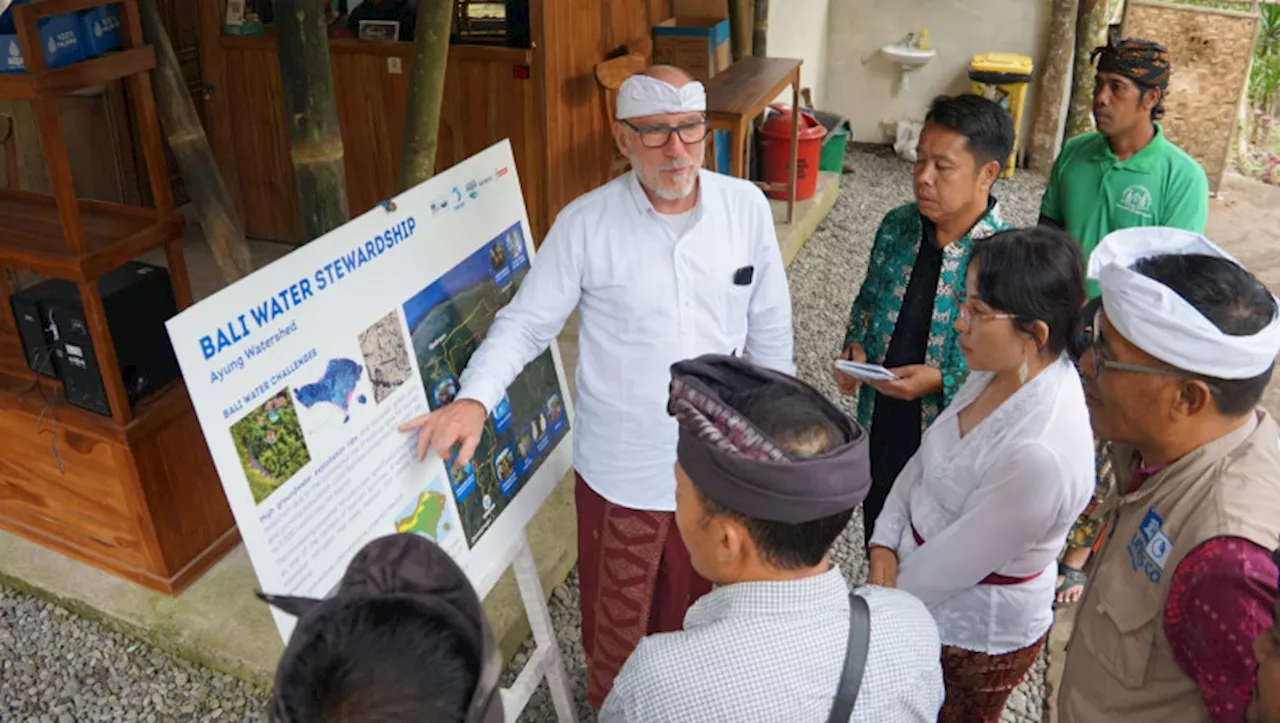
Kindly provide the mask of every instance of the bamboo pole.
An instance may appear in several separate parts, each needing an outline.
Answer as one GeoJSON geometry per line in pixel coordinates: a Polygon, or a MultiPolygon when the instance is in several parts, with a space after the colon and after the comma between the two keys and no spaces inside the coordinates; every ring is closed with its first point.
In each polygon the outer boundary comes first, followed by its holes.
{"type": "Polygon", "coordinates": [[[752,48],[751,53],[756,57],[767,57],[767,43],[769,0],[754,0],[754,14],[752,48]]]}
{"type": "Polygon", "coordinates": [[[1066,110],[1068,105],[1076,43],[1076,30],[1079,0],[1053,0],[1049,41],[1040,75],[1040,82],[1037,92],[1037,104],[1033,121],[1028,155],[1029,167],[1034,171],[1046,174],[1050,171],[1062,144],[1066,110]]]}
{"type": "Polygon", "coordinates": [[[1115,3],[1111,0],[1080,0],[1078,11],[1075,57],[1072,88],[1065,135],[1068,139],[1095,130],[1092,114],[1092,100],[1095,77],[1094,65],[1090,55],[1094,49],[1106,43],[1109,22],[1115,3]]]}
{"type": "Polygon", "coordinates": [[[252,272],[252,260],[241,223],[223,177],[217,165],[163,21],[154,0],[139,0],[138,5],[145,37],[155,52],[157,64],[154,74],[157,112],[182,178],[196,210],[198,220],[224,278],[229,284],[252,272]]]}
{"type": "Polygon", "coordinates": [[[420,0],[418,4],[412,64],[410,70],[400,184],[402,192],[419,184],[434,176],[442,104],[454,5],[453,0],[420,0]]]}
{"type": "Polygon", "coordinates": [[[304,233],[308,242],[349,221],[349,208],[345,185],[342,140],[337,116],[324,5],[313,0],[277,0],[274,16],[277,28],[277,51],[290,136],[291,158],[297,182],[304,233]]]}
{"type": "Polygon", "coordinates": [[[730,24],[731,46],[732,55],[735,62],[743,57],[752,55],[752,45],[754,14],[752,0],[728,0],[728,8],[730,24]]]}

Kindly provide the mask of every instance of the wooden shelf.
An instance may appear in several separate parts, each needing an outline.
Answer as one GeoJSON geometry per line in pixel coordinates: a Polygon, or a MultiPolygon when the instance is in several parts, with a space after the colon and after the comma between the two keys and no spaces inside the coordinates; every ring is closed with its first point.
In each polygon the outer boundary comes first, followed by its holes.
{"type": "MultiPolygon", "coordinates": [[[[67,400],[60,381],[38,375],[26,369],[19,369],[10,361],[0,366],[0,408],[20,408],[35,418],[45,411],[46,425],[51,422],[73,429],[78,433],[102,441],[125,445],[144,437],[172,419],[189,404],[185,385],[181,379],[171,382],[133,405],[133,419],[122,427],[112,418],[70,404],[67,400]]],[[[20,358],[16,364],[24,364],[20,358]]]]}
{"type": "Polygon", "coordinates": [[[61,95],[71,91],[103,84],[154,69],[156,65],[153,47],[147,46],[112,53],[55,69],[32,73],[0,73],[0,99],[11,100],[30,100],[61,95]]]}
{"type": "MultiPolygon", "coordinates": [[[[35,0],[12,8],[24,49],[35,49],[27,74],[0,76],[0,98],[27,100],[33,108],[53,195],[11,190],[0,191],[0,266],[75,281],[111,416],[69,405],[62,383],[29,370],[11,313],[0,312],[0,527],[160,592],[175,595],[237,543],[233,519],[184,383],[179,379],[130,405],[98,277],[147,252],[163,246],[168,263],[169,281],[179,310],[192,303],[182,243],[183,217],[174,208],[150,73],[156,66],[155,51],[145,43],[136,0],[35,0]],[[124,80],[155,206],[148,208],[77,198],[56,100],[63,93],[116,80],[124,80]],[[40,18],[118,4],[125,50],[53,70],[44,69],[37,29],[40,18]]],[[[0,303],[9,305],[7,279],[0,277],[0,303]]]]}
{"type": "Polygon", "coordinates": [[[107,271],[181,236],[186,219],[176,210],[163,216],[155,209],[79,199],[78,203],[86,245],[86,253],[76,254],[67,249],[57,206],[52,196],[32,192],[0,190],[0,227],[3,231],[3,241],[0,245],[0,264],[47,276],[83,281],[92,281],[107,271]]]}

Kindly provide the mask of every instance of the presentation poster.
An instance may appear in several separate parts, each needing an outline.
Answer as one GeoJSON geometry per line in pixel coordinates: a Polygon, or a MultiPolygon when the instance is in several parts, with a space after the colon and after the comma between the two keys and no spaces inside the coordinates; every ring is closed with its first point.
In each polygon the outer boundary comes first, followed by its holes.
{"type": "MultiPolygon", "coordinates": [[[[533,262],[534,249],[510,145],[504,141],[316,240],[182,312],[168,322],[168,330],[204,435],[263,591],[320,598],[334,590],[351,558],[366,541],[398,531],[430,537],[450,553],[475,582],[496,579],[501,558],[571,465],[570,397],[555,344],[525,368],[489,416],[473,460],[463,467],[432,452],[423,463],[414,458],[415,436],[398,432],[400,423],[448,404],[459,392],[459,379],[497,313],[512,298],[533,262]]],[[[289,637],[294,618],[272,609],[282,637],[289,637]]]]}

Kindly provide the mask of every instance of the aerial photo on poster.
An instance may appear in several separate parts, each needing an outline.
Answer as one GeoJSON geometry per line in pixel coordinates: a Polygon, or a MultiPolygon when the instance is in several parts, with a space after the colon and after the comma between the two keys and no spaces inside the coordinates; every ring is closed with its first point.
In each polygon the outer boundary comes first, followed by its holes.
{"type": "Polygon", "coordinates": [[[413,367],[402,331],[398,311],[392,311],[362,332],[359,337],[360,346],[368,372],[368,376],[373,386],[375,401],[379,405],[413,375],[413,367]]]}
{"type": "Polygon", "coordinates": [[[289,390],[285,388],[231,426],[231,435],[255,502],[260,504],[310,462],[311,458],[289,390]]]}
{"type": "MultiPolygon", "coordinates": [[[[514,225],[408,300],[403,307],[420,373],[431,409],[437,409],[452,401],[458,392],[459,378],[499,310],[509,302],[530,267],[520,224],[514,225]]],[[[522,371],[487,420],[472,462],[461,468],[451,464],[452,483],[462,525],[469,544],[473,546],[534,473],[547,452],[567,431],[567,423],[551,430],[545,421],[557,408],[562,411],[561,392],[554,361],[548,349],[522,371]],[[542,434],[530,439],[528,452],[518,449],[521,435],[534,428],[542,434]]]]}

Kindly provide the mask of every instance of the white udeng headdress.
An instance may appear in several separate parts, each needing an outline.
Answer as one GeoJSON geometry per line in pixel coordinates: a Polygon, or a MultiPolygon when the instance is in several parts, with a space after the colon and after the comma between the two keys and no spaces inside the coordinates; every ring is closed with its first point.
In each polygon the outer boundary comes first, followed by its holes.
{"type": "Polygon", "coordinates": [[[1202,235],[1183,230],[1163,227],[1145,227],[1120,230],[1107,235],[1092,252],[1087,276],[1098,281],[1107,318],[1121,335],[1152,356],[1179,369],[1218,379],[1239,380],[1259,376],[1271,367],[1280,351],[1280,313],[1276,314],[1265,328],[1251,336],[1237,336],[1224,333],[1179,294],[1158,282],[1133,270],[1133,265],[1141,259],[1166,254],[1187,255],[1196,254],[1214,256],[1228,260],[1244,269],[1242,264],[1202,235]]]}
{"type": "Polygon", "coordinates": [[[706,99],[705,88],[700,82],[692,81],[678,88],[670,83],[642,74],[629,76],[620,86],[617,97],[616,118],[620,120],[651,115],[702,112],[706,111],[706,99]]]}

